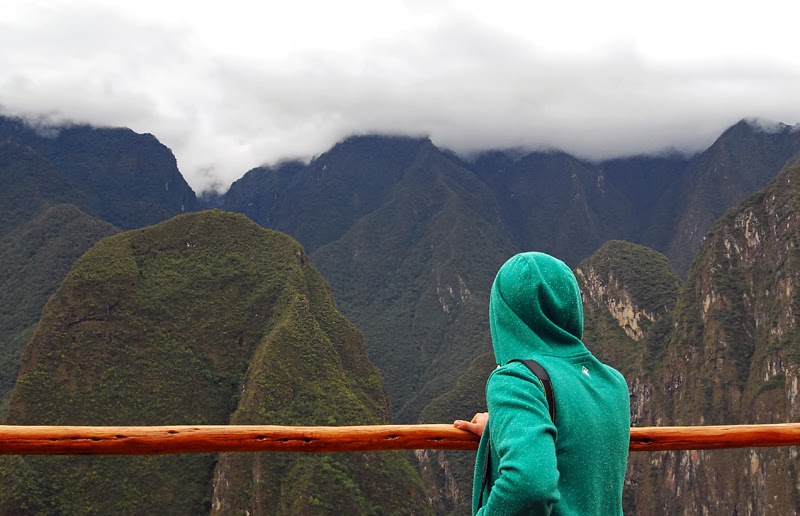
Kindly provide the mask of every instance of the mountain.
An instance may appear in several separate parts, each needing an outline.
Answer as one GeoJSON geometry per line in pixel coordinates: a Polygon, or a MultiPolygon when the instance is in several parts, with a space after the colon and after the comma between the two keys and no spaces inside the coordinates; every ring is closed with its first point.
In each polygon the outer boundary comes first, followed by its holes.
{"type": "Polygon", "coordinates": [[[800,129],[782,124],[768,131],[754,123],[743,120],[727,130],[705,151],[692,159],[675,199],[676,216],[671,224],[673,235],[666,248],[659,247],[670,259],[680,273],[686,272],[709,229],[725,211],[767,185],[790,161],[800,155],[800,129]]]}
{"type": "MultiPolygon", "coordinates": [[[[367,359],[363,335],[336,310],[329,288],[298,243],[285,235],[261,228],[243,216],[214,211],[179,216],[161,224],[104,238],[77,261],[58,291],[51,297],[21,361],[20,374],[9,405],[8,423],[58,425],[276,424],[330,425],[386,423],[390,410],[379,373],[367,359]]],[[[203,454],[143,457],[5,457],[0,467],[4,489],[0,497],[2,513],[26,511],[49,514],[88,512],[165,514],[259,512],[279,514],[318,513],[427,513],[422,484],[402,453],[355,453],[320,455],[284,454],[203,454]]]]}
{"type": "Polygon", "coordinates": [[[677,155],[638,156],[609,160],[598,164],[599,171],[604,181],[621,193],[631,207],[634,217],[629,223],[632,233],[623,236],[619,232],[617,237],[655,249],[666,251],[675,231],[675,221],[679,212],[679,207],[676,201],[679,197],[682,186],[687,180],[687,170],[693,158],[677,155]]]}
{"type": "Polygon", "coordinates": [[[494,273],[514,248],[498,227],[502,227],[491,192],[471,173],[427,143],[394,186],[381,207],[363,218],[339,240],[316,250],[313,258],[331,284],[341,309],[367,334],[371,359],[382,372],[399,421],[413,422],[430,399],[448,390],[456,378],[455,373],[465,369],[480,351],[488,349],[487,302],[494,273]]]}
{"type": "MultiPolygon", "coordinates": [[[[788,167],[763,190],[729,212],[714,226],[693,264],[675,309],[674,329],[666,347],[663,365],[654,376],[653,394],[664,399],[654,404],[651,419],[664,419],[680,425],[795,422],[800,415],[800,400],[797,395],[800,378],[800,353],[796,314],[800,304],[797,285],[800,280],[800,224],[796,221],[800,202],[800,167],[788,167]]],[[[653,508],[669,512],[764,513],[787,514],[800,512],[795,448],[666,453],[658,462],[651,480],[663,482],[659,496],[646,501],[653,508]]]]}
{"type": "MultiPolygon", "coordinates": [[[[626,374],[631,392],[632,424],[641,426],[739,424],[796,422],[800,416],[800,353],[796,315],[800,303],[796,288],[800,279],[800,225],[796,222],[800,201],[800,166],[789,166],[763,189],[726,213],[711,229],[683,284],[679,286],[664,257],[650,251],[637,250],[630,244],[610,242],[578,267],[577,272],[584,296],[587,347],[626,374]]],[[[625,495],[625,510],[632,513],[699,514],[792,514],[800,511],[800,495],[797,490],[800,474],[796,467],[796,449],[788,447],[733,450],[636,453],[631,455],[625,495]]]]}
{"type": "Polygon", "coordinates": [[[380,207],[386,200],[393,185],[397,183],[423,146],[430,145],[430,141],[402,137],[362,136],[348,138],[307,165],[297,162],[288,162],[273,168],[257,168],[250,171],[232,185],[220,203],[222,209],[243,213],[261,225],[291,234],[300,241],[309,252],[340,238],[362,217],[380,207]]]}
{"type": "MultiPolygon", "coordinates": [[[[237,181],[219,203],[222,208],[246,213],[260,224],[290,233],[306,245],[330,282],[341,308],[366,334],[371,358],[384,374],[392,403],[401,422],[415,419],[427,403],[451,386],[455,378],[448,373],[439,379],[434,371],[449,371],[454,360],[463,371],[480,350],[473,342],[487,339],[478,329],[485,320],[485,297],[494,271],[505,258],[518,251],[533,249],[549,252],[575,266],[610,239],[648,244],[668,255],[673,247],[676,270],[685,273],[680,265],[699,243],[692,242],[676,247],[678,223],[698,203],[692,195],[693,189],[717,206],[729,207],[739,200],[732,192],[695,187],[709,182],[697,177],[711,174],[716,158],[741,175],[761,156],[779,150],[786,155],[800,150],[790,128],[770,133],[744,121],[721,136],[708,152],[693,158],[674,156],[635,157],[591,163],[557,152],[489,151],[468,162],[435,148],[430,141],[378,136],[350,137],[307,165],[295,162],[272,168],[254,169],[237,181]],[[436,315],[438,310],[424,307],[425,290],[438,289],[439,305],[445,304],[441,292],[460,291],[464,274],[475,275],[466,287],[474,296],[473,315],[460,315],[461,305],[448,306],[450,323],[436,315]],[[452,198],[460,201],[447,204],[435,199],[438,190],[427,177],[457,177],[467,188],[452,189],[452,198]],[[449,222],[434,237],[427,225],[432,216],[449,222]],[[440,277],[457,256],[461,263],[442,284],[440,277]],[[419,206],[447,206],[444,212],[420,212],[419,206]],[[463,224],[477,228],[473,232],[447,234],[463,224]],[[425,159],[428,175],[411,173],[425,159]],[[441,240],[449,252],[430,253],[441,240]],[[365,242],[374,247],[363,256],[365,242]],[[470,256],[479,249],[484,259],[470,256]]],[[[759,178],[777,174],[781,158],[760,164],[759,178]]],[[[735,190],[739,193],[755,191],[761,180],[749,180],[735,190]]],[[[699,235],[714,221],[710,219],[696,226],[699,235]]]]}
{"type": "Polygon", "coordinates": [[[600,360],[612,365],[629,378],[648,371],[648,365],[663,355],[663,339],[671,330],[672,316],[681,284],[680,279],[665,256],[649,248],[622,241],[609,241],[574,270],[583,296],[585,322],[584,333],[584,343],[600,360]]]}
{"type": "MultiPolygon", "coordinates": [[[[8,185],[0,194],[4,217],[0,222],[0,282],[7,289],[0,308],[0,389],[9,388],[16,372],[16,358],[31,335],[45,299],[57,287],[73,260],[104,235],[152,223],[204,204],[244,213],[260,224],[287,232],[303,244],[330,283],[339,308],[365,333],[368,353],[383,375],[396,422],[439,422],[469,416],[482,407],[482,383],[492,366],[487,321],[488,291],[497,268],[514,252],[536,249],[556,254],[574,267],[585,290],[587,345],[626,373],[632,386],[635,423],[672,424],[684,413],[668,397],[678,389],[665,376],[663,364],[672,359],[678,371],[681,356],[712,358],[693,344],[704,332],[737,331],[734,347],[758,350],[758,344],[743,344],[755,329],[737,324],[753,315],[734,306],[725,319],[698,326],[690,316],[698,301],[687,294],[697,280],[689,264],[717,233],[708,231],[724,212],[769,183],[785,165],[800,161],[799,131],[782,125],[769,130],[745,120],[729,129],[706,151],[695,156],[630,157],[594,163],[556,152],[491,151],[468,161],[436,147],[429,140],[381,136],[350,137],[307,164],[294,162],[251,170],[224,195],[208,195],[198,202],[179,176],[173,155],[152,137],[123,129],[100,129],[78,126],[35,130],[14,119],[0,118],[0,172],[8,185]],[[673,325],[680,324],[687,336],[678,337],[673,325]],[[659,253],[621,240],[649,246],[659,253]]],[[[418,454],[429,495],[438,513],[463,512],[469,491],[470,453],[424,452],[418,454]]],[[[625,505],[634,512],[678,507],[655,481],[677,484],[665,471],[684,473],[693,456],[675,455],[682,463],[667,468],[666,462],[633,462],[625,505]]],[[[234,494],[218,487],[244,469],[261,471],[262,463],[229,456],[214,466],[219,482],[201,507],[247,508],[257,484],[234,494]]],[[[718,392],[696,381],[690,390],[692,416],[712,417],[694,406],[714,406],[723,399],[722,389],[709,399],[698,391],[718,392]]],[[[750,374],[747,350],[728,361],[736,367],[723,375],[750,374]]],[[[773,311],[788,310],[782,299],[774,299],[773,311]]],[[[702,495],[681,510],[700,507],[702,495]]],[[[740,417],[734,407],[728,407],[728,420],[740,417]]],[[[719,266],[708,258],[703,266],[712,270],[719,266]]],[[[33,494],[42,490],[30,483],[25,489],[33,494]]],[[[330,465],[349,474],[357,469],[330,465]]],[[[745,487],[723,488],[738,494],[745,487]]],[[[686,370],[693,379],[701,369],[686,370]]]]}
{"type": "MultiPolygon", "coordinates": [[[[745,121],[739,129],[752,137],[740,150],[741,133],[732,130],[721,136],[713,148],[728,148],[728,154],[711,151],[694,157],[673,156],[635,157],[591,163],[557,152],[528,153],[492,151],[467,162],[426,143],[404,170],[387,161],[390,147],[402,140],[374,137],[350,138],[307,166],[295,163],[283,169],[265,169],[248,174],[249,183],[238,188],[236,195],[250,191],[252,207],[264,197],[262,184],[269,185],[269,217],[259,221],[281,229],[317,227],[329,211],[304,209],[282,213],[273,202],[282,199],[323,199],[325,190],[335,191],[338,199],[356,199],[355,189],[365,175],[358,169],[331,166],[327,160],[334,154],[341,163],[356,161],[348,154],[365,152],[377,158],[371,168],[386,182],[379,190],[384,193],[361,218],[347,206],[354,222],[344,233],[340,229],[312,254],[331,284],[340,307],[365,333],[370,356],[382,373],[399,422],[444,421],[470,416],[482,406],[482,390],[463,395],[454,385],[482,386],[487,361],[477,357],[489,350],[486,313],[489,286],[500,263],[517,251],[533,249],[549,252],[576,266],[608,241],[625,240],[649,245],[666,254],[675,238],[679,219],[686,214],[698,176],[713,171],[715,155],[743,174],[751,161],[780,147],[786,155],[796,151],[790,136],[785,144],[776,143],[792,131],[767,132],[745,121]],[[439,180],[474,185],[467,188],[448,188],[448,202],[441,203],[439,180]],[[436,230],[427,220],[447,220],[447,224],[436,230]],[[322,171],[334,169],[338,174],[324,177],[322,171]],[[427,174],[417,172],[422,163],[427,174]]],[[[615,241],[609,249],[599,255],[594,270],[612,270],[601,262],[615,263],[617,279],[634,263],[650,264],[630,270],[645,278],[658,277],[656,284],[641,286],[639,294],[645,304],[651,301],[644,293],[665,290],[668,308],[647,312],[658,324],[646,318],[628,331],[639,332],[634,340],[610,316],[587,317],[587,330],[605,336],[595,344],[599,354],[633,375],[632,387],[636,392],[653,390],[648,364],[664,356],[679,279],[681,252],[690,257],[700,242],[686,244],[671,266],[665,256],[637,245],[623,252],[615,241]]],[[[440,513],[466,510],[470,478],[470,453],[419,452],[425,482],[437,486],[432,497],[440,513]]],[[[715,205],[730,207],[741,199],[720,190],[698,188],[698,193],[714,200],[715,205]]],[[[780,169],[777,161],[762,166],[764,176],[776,175],[780,169]]],[[[750,180],[740,191],[752,194],[760,183],[750,180]]],[[[704,233],[713,222],[712,218],[697,227],[704,233]]],[[[308,236],[313,244],[327,240],[308,236]]],[[[221,206],[236,209],[224,199],[221,206]]]]}
{"type": "Polygon", "coordinates": [[[113,226],[90,216],[71,204],[57,204],[45,209],[17,229],[0,235],[0,408],[0,419],[5,412],[6,401],[16,380],[20,355],[25,345],[31,337],[44,305],[68,272],[73,262],[98,240],[118,231],[113,226]]]}
{"type": "Polygon", "coordinates": [[[73,262],[96,241],[117,231],[115,227],[90,215],[76,205],[86,205],[86,198],[83,192],[46,159],[29,147],[10,141],[0,142],[0,174],[5,184],[0,193],[0,206],[3,216],[0,220],[0,418],[5,412],[7,398],[16,380],[20,353],[31,336],[44,304],[66,275],[73,262]]]}
{"type": "Polygon", "coordinates": [[[602,168],[560,152],[531,153],[512,163],[501,163],[502,169],[490,169],[482,159],[480,177],[494,193],[504,222],[509,229],[517,248],[523,250],[532,249],[558,256],[568,263],[575,264],[592,253],[607,240],[615,238],[632,239],[634,221],[639,220],[629,200],[612,184],[607,181],[602,168]]]}
{"type": "Polygon", "coordinates": [[[0,234],[4,234],[27,223],[49,205],[64,203],[79,205],[85,204],[85,197],[78,187],[66,177],[62,175],[52,163],[29,147],[12,141],[2,141],[0,145],[0,170],[5,185],[0,194],[0,207],[4,216],[0,219],[0,234]]]}
{"type": "Polygon", "coordinates": [[[74,191],[79,191],[82,199],[71,196],[64,185],[62,195],[91,215],[122,229],[132,229],[159,222],[175,215],[195,210],[197,205],[196,196],[178,170],[175,158],[171,151],[150,134],[137,134],[129,129],[115,128],[98,128],[82,125],[34,128],[19,119],[0,116],[0,142],[12,142],[30,149],[51,164],[54,174],[58,176],[57,184],[47,187],[53,189],[64,182],[74,191]]]}
{"type": "Polygon", "coordinates": [[[708,230],[723,213],[763,187],[800,153],[800,130],[783,124],[767,129],[754,122],[743,120],[727,130],[704,152],[691,157],[677,155],[628,157],[593,163],[581,160],[560,152],[537,152],[521,156],[518,151],[507,153],[496,151],[485,153],[468,165],[495,193],[505,222],[511,230],[514,241],[519,248],[541,250],[562,258],[574,267],[607,241],[617,239],[646,245],[667,255],[678,273],[685,275],[708,230]]]}
{"type": "Polygon", "coordinates": [[[127,129],[103,129],[84,126],[42,127],[36,129],[21,120],[0,116],[0,173],[4,186],[0,194],[0,281],[0,418],[4,414],[8,395],[16,379],[20,353],[31,336],[45,302],[63,280],[73,262],[98,240],[118,231],[154,223],[196,207],[195,195],[178,171],[174,155],[151,135],[139,135],[127,129]]]}

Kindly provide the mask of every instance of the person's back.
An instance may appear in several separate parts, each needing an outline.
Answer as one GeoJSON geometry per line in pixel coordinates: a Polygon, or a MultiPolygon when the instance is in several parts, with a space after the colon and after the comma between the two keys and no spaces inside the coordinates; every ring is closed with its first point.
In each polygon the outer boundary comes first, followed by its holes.
{"type": "MultiPolygon", "coordinates": [[[[493,285],[490,306],[490,317],[493,345],[498,366],[487,382],[486,394],[490,418],[482,437],[476,467],[473,495],[473,512],[480,514],[621,514],[622,492],[629,442],[629,398],[625,380],[618,372],[598,361],[581,343],[583,319],[580,295],[574,275],[564,263],[543,253],[524,253],[514,257],[501,268],[493,285]],[[542,384],[520,359],[534,359],[546,370],[551,379],[555,398],[555,424],[551,418],[542,384]]],[[[456,425],[466,429],[470,423],[456,425]]]]}
{"type": "Polygon", "coordinates": [[[564,360],[541,356],[538,361],[550,373],[558,412],[556,420],[557,438],[555,443],[561,500],[554,508],[553,514],[609,515],[621,513],[622,491],[629,444],[630,423],[628,390],[625,381],[617,371],[599,362],[594,356],[588,354],[564,360]]]}

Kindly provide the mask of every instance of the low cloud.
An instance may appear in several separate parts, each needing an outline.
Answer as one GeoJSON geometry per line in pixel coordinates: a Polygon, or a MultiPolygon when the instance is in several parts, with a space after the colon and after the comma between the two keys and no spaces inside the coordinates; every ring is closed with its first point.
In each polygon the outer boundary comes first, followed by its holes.
{"type": "Polygon", "coordinates": [[[486,23],[468,12],[436,10],[451,9],[448,1],[426,9],[416,2],[408,8],[432,13],[425,24],[415,25],[344,48],[326,48],[323,42],[294,50],[290,41],[281,52],[260,56],[251,48],[241,55],[210,49],[197,29],[178,23],[145,21],[94,5],[37,12],[35,20],[0,23],[0,44],[11,51],[0,54],[0,108],[4,113],[54,122],[86,122],[103,126],[122,126],[153,134],[175,152],[180,169],[195,190],[223,190],[252,167],[291,158],[309,159],[350,134],[373,133],[428,135],[437,145],[465,153],[494,148],[558,148],[592,160],[672,149],[691,152],[707,147],[726,127],[746,117],[792,124],[800,120],[800,75],[795,67],[758,56],[679,63],[653,59],[641,53],[634,41],[613,41],[587,53],[557,53],[486,23]]]}

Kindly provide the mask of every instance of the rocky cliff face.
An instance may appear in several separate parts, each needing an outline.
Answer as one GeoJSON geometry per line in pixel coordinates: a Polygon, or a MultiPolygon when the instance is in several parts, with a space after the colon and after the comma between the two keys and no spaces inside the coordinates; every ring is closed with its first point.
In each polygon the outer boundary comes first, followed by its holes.
{"type": "Polygon", "coordinates": [[[741,121],[722,134],[712,146],[691,161],[685,175],[685,179],[672,199],[675,209],[671,240],[664,250],[680,273],[684,274],[688,270],[710,227],[731,207],[743,201],[751,194],[765,187],[800,151],[800,131],[795,127],[780,125],[771,130],[765,130],[753,122],[741,121]]]}
{"type": "MultiPolygon", "coordinates": [[[[800,353],[796,316],[800,301],[797,292],[800,270],[798,209],[800,205],[800,167],[786,169],[767,188],[724,216],[710,233],[673,305],[652,320],[633,292],[641,288],[634,277],[620,282],[619,261],[605,273],[597,273],[600,251],[577,269],[585,297],[587,316],[587,345],[627,374],[631,392],[632,422],[636,425],[691,425],[795,422],[799,417],[800,353]],[[641,333],[633,330],[640,321],[654,321],[641,333]]],[[[754,449],[738,450],[632,454],[626,492],[626,509],[638,513],[698,514],[792,514],[800,510],[796,448],[754,449]]]]}
{"type": "Polygon", "coordinates": [[[647,322],[652,323],[656,321],[656,314],[643,309],[632,299],[631,295],[614,275],[613,271],[609,273],[607,277],[601,277],[593,267],[588,267],[585,273],[580,267],[576,272],[583,281],[585,296],[590,297],[592,302],[605,309],[612,318],[628,337],[637,342],[643,340],[647,322]]]}
{"type": "MultiPolygon", "coordinates": [[[[793,422],[800,416],[797,392],[800,351],[796,321],[799,299],[797,294],[800,266],[798,247],[800,232],[797,215],[800,204],[800,167],[786,169],[763,191],[726,215],[713,229],[693,266],[681,297],[665,366],[656,379],[657,385],[671,394],[664,399],[664,406],[674,424],[731,424],[793,422]]],[[[777,448],[719,452],[665,454],[660,465],[661,480],[668,481],[661,506],[671,511],[756,514],[776,513],[787,514],[800,510],[797,472],[795,468],[796,449],[777,448]]]]}

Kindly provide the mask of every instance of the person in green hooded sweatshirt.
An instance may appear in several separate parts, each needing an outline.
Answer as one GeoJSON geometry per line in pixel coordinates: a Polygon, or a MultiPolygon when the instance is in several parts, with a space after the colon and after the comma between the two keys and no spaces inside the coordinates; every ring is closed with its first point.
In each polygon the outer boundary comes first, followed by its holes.
{"type": "Polygon", "coordinates": [[[630,428],[629,397],[626,381],[619,372],[596,359],[582,343],[583,313],[580,291],[575,276],[565,263],[547,254],[531,252],[515,255],[500,268],[492,287],[490,301],[490,328],[497,367],[486,382],[487,413],[479,414],[470,422],[456,421],[455,426],[481,435],[475,470],[472,500],[473,514],[486,515],[536,514],[609,515],[622,514],[622,493],[628,453],[630,428]],[[534,359],[549,373],[555,400],[555,423],[551,418],[543,384],[520,359],[534,359]]]}

